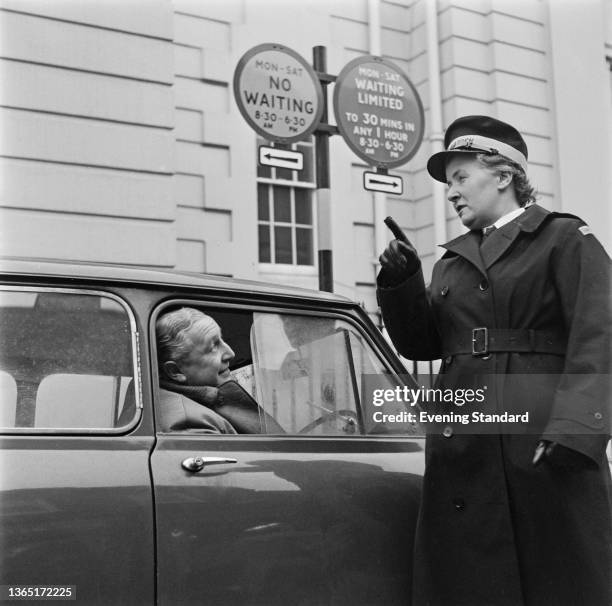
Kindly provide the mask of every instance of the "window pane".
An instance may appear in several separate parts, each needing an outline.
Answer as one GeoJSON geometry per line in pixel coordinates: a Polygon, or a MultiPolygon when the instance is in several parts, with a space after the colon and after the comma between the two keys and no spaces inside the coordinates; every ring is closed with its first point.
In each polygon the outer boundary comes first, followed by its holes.
{"type": "Polygon", "coordinates": [[[381,356],[370,346],[365,337],[357,328],[339,319],[285,314],[261,313],[255,312],[251,334],[254,379],[258,403],[290,434],[317,435],[389,434],[423,436],[422,428],[409,420],[399,423],[398,415],[407,411],[404,403],[386,402],[382,407],[373,405],[373,389],[392,389],[396,385],[403,385],[403,380],[390,370],[381,356]],[[381,415],[381,411],[394,415],[392,422],[381,415]]]}
{"type": "Polygon", "coordinates": [[[291,227],[281,227],[275,226],[275,263],[281,263],[290,264],[293,262],[292,255],[291,227]]]}
{"type": "Polygon", "coordinates": [[[264,184],[258,184],[257,188],[258,196],[258,219],[261,221],[269,221],[269,203],[268,199],[269,195],[269,186],[264,184]]]}
{"type": "Polygon", "coordinates": [[[109,298],[95,295],[41,290],[27,305],[22,292],[0,292],[0,368],[2,396],[8,397],[7,408],[0,417],[6,427],[73,429],[89,428],[102,430],[129,424],[138,412],[134,392],[131,329],[129,319],[123,307],[109,298]]]}
{"type": "Polygon", "coordinates": [[[313,156],[313,150],[312,146],[298,145],[296,149],[304,154],[304,166],[303,170],[298,172],[298,176],[297,178],[299,181],[310,182],[314,183],[315,179],[314,171],[313,156]]]}
{"type": "Polygon", "coordinates": [[[17,392],[16,382],[12,375],[5,371],[0,371],[0,427],[15,427],[16,414],[17,392]]]}
{"type": "Polygon", "coordinates": [[[258,161],[257,172],[257,177],[264,178],[271,178],[271,167],[266,165],[261,165],[258,161]]]}
{"type": "Polygon", "coordinates": [[[291,222],[290,191],[291,191],[289,187],[273,186],[274,206],[274,222],[291,222]]]}
{"type": "MultiPolygon", "coordinates": [[[[104,376],[89,374],[67,374],[59,373],[46,376],[40,383],[37,395],[36,403],[35,426],[51,428],[83,428],[110,427],[114,426],[113,415],[113,407],[109,405],[113,400],[116,391],[119,387],[112,376],[104,376]]],[[[126,388],[128,382],[124,381],[126,388]]]]}
{"type": "Polygon", "coordinates": [[[356,402],[356,385],[346,331],[340,329],[342,322],[331,318],[318,318],[295,315],[255,313],[251,338],[255,346],[253,364],[259,403],[271,414],[288,433],[301,433],[305,435],[350,435],[362,433],[362,424],[356,402]]]}
{"type": "Polygon", "coordinates": [[[295,171],[289,170],[291,169],[281,168],[276,168],[276,178],[279,179],[290,180],[290,181],[294,179],[293,175],[295,171]]]}
{"type": "Polygon", "coordinates": [[[295,194],[295,223],[302,224],[312,225],[312,195],[310,190],[297,188],[294,190],[295,194]]]}
{"type": "Polygon", "coordinates": [[[259,262],[264,263],[271,263],[270,233],[269,225],[259,225],[258,229],[259,239],[259,262]]]}
{"type": "MultiPolygon", "coordinates": [[[[389,371],[379,356],[374,353],[360,334],[351,327],[349,330],[351,351],[353,360],[353,368],[357,376],[356,386],[359,391],[364,414],[363,416],[366,433],[375,434],[424,435],[424,429],[418,425],[416,418],[411,419],[406,414],[407,408],[405,403],[398,401],[384,402],[381,407],[374,404],[373,395],[377,389],[381,393],[389,389],[393,390],[397,385],[401,385],[404,381],[389,371]]],[[[415,388],[417,383],[408,383],[409,387],[415,388]]]]}
{"type": "Polygon", "coordinates": [[[297,260],[297,265],[313,265],[313,252],[312,229],[302,228],[296,228],[296,238],[297,260]]]}

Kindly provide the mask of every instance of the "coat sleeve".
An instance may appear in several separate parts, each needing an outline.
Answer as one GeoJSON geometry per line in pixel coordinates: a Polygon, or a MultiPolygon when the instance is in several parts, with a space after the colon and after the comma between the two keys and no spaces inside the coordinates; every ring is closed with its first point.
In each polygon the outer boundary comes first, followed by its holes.
{"type": "Polygon", "coordinates": [[[566,234],[553,259],[554,282],[560,298],[568,339],[564,370],[556,392],[551,416],[544,437],[586,455],[599,464],[605,461],[605,448],[610,432],[610,402],[612,391],[610,368],[611,348],[610,260],[602,246],[590,232],[588,227],[572,219],[567,225],[566,234]]]}
{"type": "Polygon", "coordinates": [[[430,302],[429,293],[425,285],[421,268],[399,285],[391,287],[384,287],[380,285],[384,283],[379,273],[378,279],[377,298],[382,314],[384,324],[394,345],[401,355],[412,360],[434,360],[441,356],[440,338],[436,326],[430,302]]]}

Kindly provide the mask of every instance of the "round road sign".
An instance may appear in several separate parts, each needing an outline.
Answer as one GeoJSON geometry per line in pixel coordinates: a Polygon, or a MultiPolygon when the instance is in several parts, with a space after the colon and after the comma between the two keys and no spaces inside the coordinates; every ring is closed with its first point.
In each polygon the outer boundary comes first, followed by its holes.
{"type": "Polygon", "coordinates": [[[341,134],[349,147],[361,158],[369,164],[384,167],[398,166],[405,163],[417,152],[423,138],[424,126],[424,114],[422,104],[416,89],[400,68],[390,61],[376,56],[362,56],[351,61],[340,72],[335,85],[333,100],[336,123],[341,134]]]}
{"type": "Polygon", "coordinates": [[[247,51],[239,61],[235,71],[233,85],[236,102],[243,117],[256,132],[269,139],[286,143],[301,140],[314,131],[320,121],[323,110],[323,95],[321,85],[312,67],[297,52],[278,44],[261,44],[247,51]]]}

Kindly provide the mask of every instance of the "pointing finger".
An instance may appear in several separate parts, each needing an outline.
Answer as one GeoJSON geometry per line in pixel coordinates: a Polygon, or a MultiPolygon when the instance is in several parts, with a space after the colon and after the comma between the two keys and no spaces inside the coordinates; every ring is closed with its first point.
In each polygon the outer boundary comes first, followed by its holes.
{"type": "Polygon", "coordinates": [[[388,215],[384,221],[387,226],[391,231],[396,239],[403,242],[410,244],[409,240],[403,231],[392,217],[388,215]]]}

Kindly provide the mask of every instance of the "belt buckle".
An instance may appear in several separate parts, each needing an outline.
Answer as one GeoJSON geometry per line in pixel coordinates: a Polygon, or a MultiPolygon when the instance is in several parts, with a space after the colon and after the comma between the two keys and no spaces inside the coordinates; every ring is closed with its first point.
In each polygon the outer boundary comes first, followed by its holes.
{"type": "Polygon", "coordinates": [[[477,356],[481,356],[488,355],[489,351],[488,350],[489,341],[488,334],[488,329],[485,327],[479,327],[472,330],[472,355],[477,356]]]}

